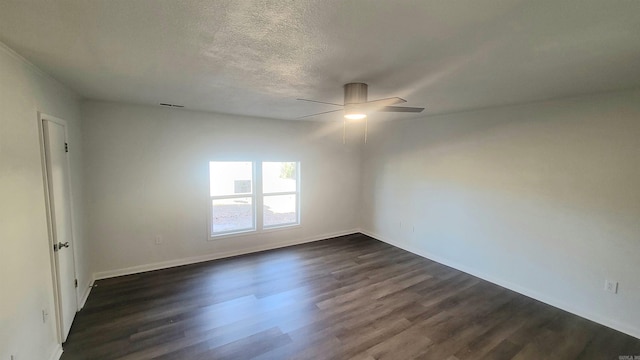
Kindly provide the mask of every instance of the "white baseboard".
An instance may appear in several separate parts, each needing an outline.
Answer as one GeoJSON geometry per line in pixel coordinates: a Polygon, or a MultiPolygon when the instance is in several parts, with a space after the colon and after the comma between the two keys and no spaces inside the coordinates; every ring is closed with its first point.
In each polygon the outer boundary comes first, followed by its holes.
{"type": "Polygon", "coordinates": [[[54,348],[51,355],[50,355],[48,360],[58,360],[61,358],[63,351],[63,349],[61,345],[57,343],[56,348],[54,348]]]}
{"type": "Polygon", "coordinates": [[[640,329],[628,324],[624,324],[599,314],[587,311],[583,309],[577,309],[572,305],[565,302],[541,293],[508,281],[503,280],[450,260],[424,251],[405,244],[400,244],[390,239],[381,236],[372,232],[360,229],[361,233],[378,240],[410,252],[420,256],[437,262],[464,272],[516,292],[539,301],[568,312],[640,339],[640,329]]]}
{"type": "Polygon", "coordinates": [[[97,280],[138,273],[191,264],[219,259],[252,253],[301,244],[327,239],[340,236],[348,235],[361,232],[360,229],[352,229],[344,231],[329,233],[311,237],[304,239],[292,240],[269,244],[252,248],[226,252],[222,253],[215,253],[192,257],[171,260],[141,265],[119,269],[99,272],[94,273],[94,279],[97,280]]]}
{"type": "Polygon", "coordinates": [[[85,291],[80,301],[78,308],[80,310],[84,307],[92,289],[93,288],[94,280],[90,280],[86,286],[85,287],[85,291]]]}

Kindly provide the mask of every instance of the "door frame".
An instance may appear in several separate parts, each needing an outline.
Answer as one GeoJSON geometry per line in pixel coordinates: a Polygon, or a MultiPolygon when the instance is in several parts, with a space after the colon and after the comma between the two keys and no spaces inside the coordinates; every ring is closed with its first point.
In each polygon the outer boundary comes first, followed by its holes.
{"type": "MultiPolygon", "coordinates": [[[[54,248],[54,239],[53,222],[49,189],[50,181],[47,170],[46,150],[43,125],[45,120],[64,126],[65,143],[68,141],[68,126],[66,121],[51,115],[38,111],[37,114],[37,124],[39,137],[45,204],[47,223],[48,239],[47,243],[49,250],[54,302],[54,307],[56,326],[57,343],[62,344],[63,335],[62,306],[60,296],[60,289],[58,275],[58,263],[54,248]]],[[[71,182],[70,160],[67,155],[66,160],[67,173],[69,174],[69,198],[71,228],[70,230],[71,236],[74,266],[74,276],[77,280],[77,265],[76,236],[74,228],[75,220],[75,213],[73,203],[73,189],[71,182]]],[[[78,287],[76,287],[75,293],[77,308],[81,305],[78,300],[78,287]]]]}

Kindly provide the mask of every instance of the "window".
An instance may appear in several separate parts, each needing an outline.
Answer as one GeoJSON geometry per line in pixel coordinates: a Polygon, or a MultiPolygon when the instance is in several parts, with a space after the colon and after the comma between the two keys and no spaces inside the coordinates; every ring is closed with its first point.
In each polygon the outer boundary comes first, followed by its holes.
{"type": "Polygon", "coordinates": [[[212,161],[209,165],[210,173],[210,238],[225,235],[295,225],[299,224],[299,201],[300,197],[299,180],[299,162],[263,162],[257,169],[253,162],[212,161]]]}
{"type": "Polygon", "coordinates": [[[211,227],[210,232],[212,236],[251,230],[256,230],[255,207],[254,171],[252,162],[210,162],[210,185],[211,207],[211,227]]]}
{"type": "Polygon", "coordinates": [[[298,224],[298,200],[299,196],[298,189],[298,163],[294,162],[262,162],[262,169],[263,214],[263,224],[264,228],[298,224]]]}

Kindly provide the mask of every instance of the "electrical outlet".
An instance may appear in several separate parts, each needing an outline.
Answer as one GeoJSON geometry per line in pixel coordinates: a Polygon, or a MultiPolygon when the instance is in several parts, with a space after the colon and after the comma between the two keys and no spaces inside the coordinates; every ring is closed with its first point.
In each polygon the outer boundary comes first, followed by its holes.
{"type": "Polygon", "coordinates": [[[616,294],[618,289],[618,282],[609,280],[605,280],[605,285],[604,290],[611,293],[616,294]]]}
{"type": "Polygon", "coordinates": [[[46,323],[48,318],[48,313],[46,309],[43,309],[42,312],[42,319],[43,323],[46,323]]]}
{"type": "Polygon", "coordinates": [[[156,235],[155,242],[156,245],[159,245],[163,243],[163,239],[161,235],[156,235]]]}

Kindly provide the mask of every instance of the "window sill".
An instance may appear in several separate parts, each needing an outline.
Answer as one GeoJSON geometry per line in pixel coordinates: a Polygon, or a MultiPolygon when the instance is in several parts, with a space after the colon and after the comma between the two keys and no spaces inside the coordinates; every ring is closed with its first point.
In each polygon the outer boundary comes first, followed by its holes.
{"type": "Polygon", "coordinates": [[[300,227],[300,223],[293,223],[291,224],[287,224],[281,225],[265,228],[261,230],[245,230],[237,232],[221,234],[217,235],[211,235],[208,237],[208,241],[213,241],[230,238],[236,237],[240,237],[252,235],[258,235],[266,233],[281,231],[295,228],[300,227]]]}
{"type": "Polygon", "coordinates": [[[286,224],[273,226],[267,227],[260,231],[260,233],[263,233],[277,231],[286,229],[300,226],[300,223],[289,223],[291,224],[286,224]]]}

